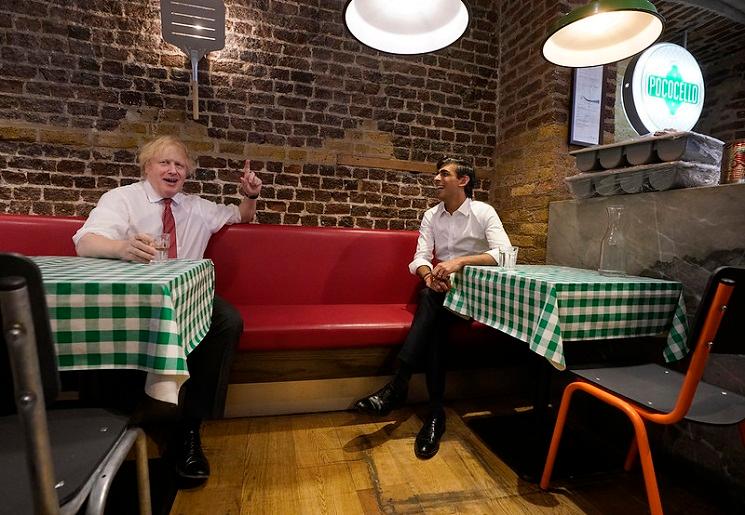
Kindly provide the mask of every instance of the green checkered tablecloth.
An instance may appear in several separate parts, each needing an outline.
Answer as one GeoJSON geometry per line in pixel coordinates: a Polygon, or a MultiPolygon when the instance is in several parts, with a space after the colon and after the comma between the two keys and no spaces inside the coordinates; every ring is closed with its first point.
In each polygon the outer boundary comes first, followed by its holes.
{"type": "Polygon", "coordinates": [[[186,357],[206,335],[210,325],[214,292],[214,269],[211,260],[175,260],[154,264],[138,264],[115,260],[72,257],[33,257],[41,271],[61,370],[120,368],[133,368],[161,374],[188,375],[186,357]]]}
{"type": "Polygon", "coordinates": [[[528,343],[531,350],[547,358],[558,368],[562,369],[566,366],[563,348],[563,341],[619,338],[654,335],[669,330],[664,356],[667,361],[681,359],[687,353],[686,338],[688,329],[681,283],[642,277],[603,277],[595,271],[548,265],[521,265],[512,270],[483,266],[468,266],[453,278],[453,287],[446,298],[444,305],[456,313],[474,319],[528,343]]]}

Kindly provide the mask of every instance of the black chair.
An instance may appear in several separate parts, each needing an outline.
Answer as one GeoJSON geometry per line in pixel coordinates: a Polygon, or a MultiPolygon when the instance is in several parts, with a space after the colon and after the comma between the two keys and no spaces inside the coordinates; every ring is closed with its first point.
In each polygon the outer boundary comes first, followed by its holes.
{"type": "Polygon", "coordinates": [[[655,364],[578,370],[572,371],[579,379],[569,384],[564,391],[551,444],[540,483],[541,488],[547,489],[573,393],[580,390],[626,413],[634,427],[635,435],[627,454],[625,469],[630,471],[638,454],[641,462],[650,509],[653,515],[662,514],[662,509],[645,423],[673,424],[683,419],[713,425],[739,425],[741,439],[745,445],[745,397],[705,382],[701,380],[712,348],[719,347],[743,352],[743,347],[735,345],[743,339],[742,327],[745,316],[745,268],[723,267],[714,272],[707,283],[688,342],[692,356],[685,374],[655,364]]]}
{"type": "Polygon", "coordinates": [[[128,427],[127,418],[99,409],[82,409],[46,410],[45,405],[54,401],[59,392],[59,375],[40,271],[32,261],[20,255],[0,254],[0,321],[2,328],[0,339],[0,505],[0,513],[25,514],[77,513],[87,500],[86,514],[103,514],[107,496],[114,476],[132,448],[136,447],[140,513],[151,513],[146,442],[142,429],[128,427]]]}

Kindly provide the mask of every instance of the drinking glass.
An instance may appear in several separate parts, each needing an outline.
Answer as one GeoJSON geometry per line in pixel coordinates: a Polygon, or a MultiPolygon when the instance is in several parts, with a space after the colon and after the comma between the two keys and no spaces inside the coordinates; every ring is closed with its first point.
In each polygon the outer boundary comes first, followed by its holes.
{"type": "Polygon", "coordinates": [[[504,247],[500,249],[500,265],[505,269],[514,269],[516,265],[517,256],[519,248],[514,246],[509,247],[504,247]]]}
{"type": "Polygon", "coordinates": [[[152,245],[156,250],[156,252],[152,262],[156,263],[159,262],[163,262],[168,260],[168,251],[170,247],[170,233],[164,233],[162,234],[158,234],[153,237],[153,241],[152,245]]]}

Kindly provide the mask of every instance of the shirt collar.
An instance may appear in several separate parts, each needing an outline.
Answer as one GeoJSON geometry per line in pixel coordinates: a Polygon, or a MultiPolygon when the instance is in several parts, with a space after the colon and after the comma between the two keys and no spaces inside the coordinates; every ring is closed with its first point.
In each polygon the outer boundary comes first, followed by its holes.
{"type": "MultiPolygon", "coordinates": [[[[142,180],[148,201],[152,203],[158,203],[164,198],[158,194],[146,178],[142,180]]],[[[177,205],[181,203],[184,195],[181,191],[172,197],[173,202],[177,205]]]]}
{"type": "Polygon", "coordinates": [[[455,212],[459,212],[465,216],[469,216],[469,215],[471,211],[471,198],[467,197],[466,198],[459,208],[455,212]]]}
{"type": "MultiPolygon", "coordinates": [[[[467,196],[463,203],[459,207],[453,214],[459,213],[467,217],[470,215],[471,209],[471,204],[472,200],[467,196]]],[[[447,211],[444,206],[444,202],[440,202],[436,207],[439,215],[441,215],[448,212],[447,211]]]]}

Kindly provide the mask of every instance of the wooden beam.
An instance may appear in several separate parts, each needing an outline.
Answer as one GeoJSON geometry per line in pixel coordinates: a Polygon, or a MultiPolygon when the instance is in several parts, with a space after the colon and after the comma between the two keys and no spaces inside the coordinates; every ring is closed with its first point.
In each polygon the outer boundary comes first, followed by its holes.
{"type": "Polygon", "coordinates": [[[383,158],[378,158],[352,155],[348,154],[339,154],[337,157],[337,164],[342,165],[359,167],[376,168],[392,170],[415,172],[416,173],[433,173],[435,167],[434,163],[383,158]]]}
{"type": "MultiPolygon", "coordinates": [[[[387,170],[406,171],[416,173],[434,173],[436,163],[429,162],[415,161],[359,156],[348,154],[339,154],[337,157],[337,165],[383,169],[387,170]]],[[[476,168],[475,170],[477,177],[481,178],[485,177],[489,177],[491,170],[484,168],[476,168]]]]}

